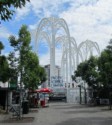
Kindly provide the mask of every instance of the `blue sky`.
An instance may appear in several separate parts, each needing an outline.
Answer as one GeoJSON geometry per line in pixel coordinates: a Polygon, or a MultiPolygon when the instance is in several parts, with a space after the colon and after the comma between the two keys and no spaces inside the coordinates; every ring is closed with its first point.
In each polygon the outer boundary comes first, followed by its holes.
{"type": "MultiPolygon", "coordinates": [[[[13,35],[17,36],[18,32],[18,31],[22,25],[22,24],[26,24],[28,27],[30,32],[31,32],[38,27],[39,23],[43,18],[52,16],[62,18],[67,22],[69,28],[70,34],[70,35],[74,37],[78,45],[83,41],[87,40],[88,39],[97,42],[99,45],[101,50],[105,48],[108,44],[109,41],[112,37],[112,0],[51,0],[31,0],[31,2],[26,4],[25,8],[15,10],[16,12],[11,20],[7,22],[1,22],[0,29],[0,40],[3,41],[4,45],[5,45],[5,49],[2,53],[8,54],[11,50],[8,40],[9,35],[13,35]]],[[[49,49],[47,43],[39,43],[38,50],[38,54],[40,59],[40,63],[43,65],[48,64],[50,60],[49,53],[49,49]]],[[[60,63],[61,51],[61,50],[57,48],[56,51],[57,52],[56,57],[56,64],[60,63]]],[[[32,46],[34,46],[34,40],[32,35],[32,46]]]]}

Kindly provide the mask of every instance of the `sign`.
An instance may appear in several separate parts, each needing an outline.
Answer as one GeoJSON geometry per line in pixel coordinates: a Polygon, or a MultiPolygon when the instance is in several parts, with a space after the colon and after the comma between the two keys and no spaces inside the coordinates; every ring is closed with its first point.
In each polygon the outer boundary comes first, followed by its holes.
{"type": "Polygon", "coordinates": [[[10,89],[17,89],[17,84],[15,83],[10,83],[9,86],[10,89]]]}
{"type": "Polygon", "coordinates": [[[51,79],[51,83],[52,87],[63,87],[63,80],[61,76],[52,76],[51,79]]]}

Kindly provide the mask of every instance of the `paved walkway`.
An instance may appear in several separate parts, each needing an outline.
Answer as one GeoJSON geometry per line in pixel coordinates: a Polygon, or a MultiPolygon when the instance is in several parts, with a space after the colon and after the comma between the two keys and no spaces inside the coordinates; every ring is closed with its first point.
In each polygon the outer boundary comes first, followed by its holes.
{"type": "MultiPolygon", "coordinates": [[[[24,115],[26,116],[30,116],[35,117],[35,120],[31,123],[21,123],[18,124],[24,125],[112,125],[112,111],[108,110],[108,107],[90,107],[72,104],[62,103],[50,103],[50,106],[47,108],[40,108],[38,112],[29,113],[28,115],[24,115]]],[[[8,125],[15,125],[19,123],[14,123],[9,124],[8,122],[8,125]]],[[[0,125],[3,125],[7,123],[5,123],[0,123],[0,125]]]]}

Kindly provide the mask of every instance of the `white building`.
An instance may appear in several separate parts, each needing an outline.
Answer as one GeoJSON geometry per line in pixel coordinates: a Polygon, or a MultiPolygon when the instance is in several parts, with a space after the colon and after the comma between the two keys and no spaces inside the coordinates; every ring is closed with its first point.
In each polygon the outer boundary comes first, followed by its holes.
{"type": "Polygon", "coordinates": [[[0,83],[0,87],[3,88],[8,88],[8,82],[5,83],[1,82],[0,83]]]}

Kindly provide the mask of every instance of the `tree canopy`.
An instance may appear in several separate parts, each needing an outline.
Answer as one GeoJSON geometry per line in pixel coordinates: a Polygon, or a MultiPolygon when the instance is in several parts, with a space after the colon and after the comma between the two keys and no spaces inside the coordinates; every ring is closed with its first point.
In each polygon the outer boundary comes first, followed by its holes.
{"type": "Polygon", "coordinates": [[[101,83],[105,86],[111,85],[112,87],[112,40],[110,40],[109,44],[103,52],[102,50],[101,56],[99,58],[98,65],[100,72],[99,71],[101,78],[100,79],[101,83]]]}
{"type": "Polygon", "coordinates": [[[5,21],[11,19],[13,14],[14,14],[15,11],[13,10],[16,8],[23,8],[21,7],[25,6],[26,2],[29,2],[31,0],[0,0],[0,20],[4,20],[5,21]]]}
{"type": "Polygon", "coordinates": [[[76,80],[77,77],[81,77],[82,79],[82,80],[86,81],[88,85],[97,91],[97,96],[98,96],[102,98],[109,98],[110,93],[110,89],[112,89],[112,39],[111,39],[108,46],[102,51],[100,56],[97,58],[92,56],[91,58],[79,64],[76,71],[75,71],[73,76],[72,77],[73,80],[76,80]]]}
{"type": "MultiPolygon", "coordinates": [[[[0,54],[0,82],[1,81],[4,83],[9,80],[10,76],[10,70],[7,58],[5,57],[7,56],[1,55],[0,54]]],[[[1,54],[1,50],[5,49],[4,48],[4,46],[0,40],[0,53],[1,54]]]]}
{"type": "Polygon", "coordinates": [[[0,40],[0,53],[1,55],[1,50],[5,49],[4,48],[4,46],[0,40]]]}
{"type": "Polygon", "coordinates": [[[76,71],[75,70],[75,74],[74,78],[79,77],[80,77],[85,81],[89,84],[87,85],[94,87],[96,84],[98,79],[97,64],[97,58],[93,56],[91,57],[90,58],[90,59],[83,62],[79,64],[76,71]]]}
{"type": "Polygon", "coordinates": [[[30,44],[31,42],[31,38],[30,34],[26,25],[23,25],[20,29],[18,33],[18,38],[17,38],[14,36],[13,35],[9,37],[10,44],[14,49],[14,51],[9,54],[10,66],[17,76],[20,77],[20,84],[24,83],[25,87],[29,88],[33,88],[33,89],[38,87],[38,86],[41,82],[46,80],[46,76],[45,71],[39,64],[39,60],[37,55],[32,51],[32,48],[30,44]]]}

